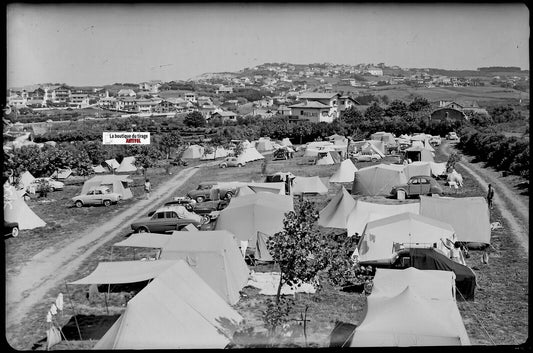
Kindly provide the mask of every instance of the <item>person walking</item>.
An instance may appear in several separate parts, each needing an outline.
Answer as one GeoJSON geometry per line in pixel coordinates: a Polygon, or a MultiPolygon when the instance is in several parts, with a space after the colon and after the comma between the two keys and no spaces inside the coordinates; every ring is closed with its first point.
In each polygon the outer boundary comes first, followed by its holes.
{"type": "Polygon", "coordinates": [[[144,185],[144,189],[146,197],[146,199],[149,199],[150,197],[151,188],[151,184],[149,180],[150,179],[146,179],[144,185]]]}
{"type": "Polygon", "coordinates": [[[488,205],[490,209],[493,209],[493,205],[494,189],[493,189],[491,184],[489,184],[488,187],[487,199],[488,205]]]}

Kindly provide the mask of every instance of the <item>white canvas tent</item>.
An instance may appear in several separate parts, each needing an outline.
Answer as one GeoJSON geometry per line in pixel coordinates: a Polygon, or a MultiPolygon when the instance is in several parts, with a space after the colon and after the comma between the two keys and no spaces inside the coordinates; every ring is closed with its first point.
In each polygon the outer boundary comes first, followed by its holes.
{"type": "Polygon", "coordinates": [[[263,152],[270,151],[274,149],[274,147],[272,143],[269,139],[260,138],[256,143],[255,149],[256,148],[258,152],[263,152]]]}
{"type": "Polygon", "coordinates": [[[411,161],[416,162],[414,161],[434,162],[434,159],[431,151],[425,148],[421,147],[411,147],[405,150],[405,154],[406,158],[411,159],[411,161]]]}
{"type": "Polygon", "coordinates": [[[383,141],[373,140],[364,140],[362,141],[357,141],[353,142],[353,144],[357,151],[359,151],[363,148],[368,148],[368,144],[374,146],[383,156],[385,153],[385,144],[383,141]]]}
{"type": "Polygon", "coordinates": [[[95,165],[97,166],[92,166],[94,173],[99,174],[108,172],[109,170],[105,168],[101,165],[95,165]]]}
{"type": "Polygon", "coordinates": [[[179,261],[162,273],[132,299],[128,302],[126,310],[95,346],[94,349],[169,349],[226,348],[237,325],[243,320],[241,316],[223,300],[183,261],[179,261]]]}
{"type": "Polygon", "coordinates": [[[389,195],[393,186],[408,183],[404,172],[388,165],[380,164],[359,169],[355,174],[352,190],[352,194],[356,194],[372,196],[381,195],[389,195]]]}
{"type": "Polygon", "coordinates": [[[35,178],[29,171],[25,171],[20,175],[18,183],[18,186],[25,190],[26,190],[35,179],[35,178]]]}
{"type": "Polygon", "coordinates": [[[374,144],[372,144],[367,141],[368,142],[361,146],[360,150],[363,152],[368,152],[377,154],[382,158],[386,157],[385,156],[384,152],[381,151],[379,147],[378,147],[374,144]]]}
{"type": "Polygon", "coordinates": [[[293,187],[293,195],[311,194],[315,194],[324,195],[328,193],[328,189],[320,179],[318,176],[310,177],[304,177],[298,176],[294,178],[293,187]]]}
{"type": "Polygon", "coordinates": [[[281,145],[284,146],[292,146],[292,144],[289,138],[285,138],[281,141],[281,145]]]}
{"type": "Polygon", "coordinates": [[[117,168],[115,172],[118,173],[129,173],[136,172],[138,168],[135,165],[135,158],[134,156],[130,156],[128,157],[124,157],[118,168],[117,168]]]}
{"type": "Polygon", "coordinates": [[[334,145],[328,142],[318,144],[314,143],[312,144],[310,143],[306,148],[303,156],[306,157],[317,157],[319,152],[323,152],[336,151],[334,145]]]}
{"type": "Polygon", "coordinates": [[[244,148],[243,152],[237,157],[239,161],[242,161],[246,163],[249,162],[262,159],[266,158],[262,155],[262,154],[258,152],[256,148],[252,147],[247,147],[249,148],[244,148]]]}
{"type": "Polygon", "coordinates": [[[420,297],[409,285],[399,294],[393,297],[367,297],[367,312],[363,321],[355,331],[351,345],[352,347],[387,346],[441,346],[466,345],[470,343],[460,316],[457,317],[458,312],[456,303],[452,301],[430,301],[420,297]]]}
{"type": "Polygon", "coordinates": [[[341,190],[333,198],[327,205],[326,207],[319,212],[319,216],[318,225],[325,227],[337,228],[346,229],[346,221],[348,216],[354,207],[356,203],[352,196],[348,193],[344,187],[341,187],[341,190]]]}
{"type": "Polygon", "coordinates": [[[390,265],[393,261],[393,256],[399,249],[395,244],[405,244],[405,248],[414,247],[431,247],[435,243],[442,248],[442,241],[449,239],[453,242],[455,239],[455,231],[451,225],[426,217],[412,213],[407,212],[372,221],[367,223],[358,244],[358,260],[360,264],[367,265],[390,265]]]}
{"type": "Polygon", "coordinates": [[[328,151],[324,152],[319,152],[317,155],[316,165],[332,165],[340,162],[340,154],[335,151],[328,151]]]}
{"type": "Polygon", "coordinates": [[[292,196],[282,195],[271,193],[256,193],[251,195],[245,195],[241,197],[232,198],[228,206],[220,212],[215,228],[218,230],[226,230],[232,232],[236,236],[239,241],[249,241],[249,246],[254,247],[256,243],[257,232],[261,232],[268,235],[272,235],[277,232],[283,230],[283,222],[286,212],[293,211],[293,200],[292,196]]]}
{"type": "Polygon", "coordinates": [[[113,171],[119,167],[120,165],[116,159],[109,159],[104,162],[107,167],[110,170],[108,171],[113,171]]]}
{"type": "Polygon", "coordinates": [[[420,176],[418,175],[430,176],[431,174],[431,167],[430,162],[422,162],[418,161],[405,165],[404,170],[407,179],[408,179],[413,176],[420,176]]]}
{"type": "Polygon", "coordinates": [[[131,190],[127,184],[132,181],[127,175],[97,175],[90,179],[85,182],[81,190],[81,194],[85,194],[94,188],[102,186],[108,186],[112,191],[121,195],[123,200],[129,199],[133,197],[131,190]]]}
{"type": "Polygon", "coordinates": [[[392,133],[382,132],[377,132],[371,135],[371,140],[382,141],[387,146],[396,146],[396,141],[393,134],[392,133]]]}
{"type": "Polygon", "coordinates": [[[243,186],[239,186],[239,191],[237,192],[237,196],[242,196],[247,195],[264,192],[285,195],[285,182],[275,182],[273,183],[249,183],[243,186]]]}
{"type": "Polygon", "coordinates": [[[329,180],[330,183],[353,183],[355,172],[358,170],[350,159],[347,159],[341,162],[339,167],[329,180]]]}
{"type": "Polygon", "coordinates": [[[419,213],[420,206],[419,202],[408,203],[380,204],[358,200],[355,206],[347,218],[347,226],[348,236],[353,236],[356,232],[361,236],[366,225],[369,222],[405,212],[409,212],[417,214],[419,213]]]}
{"type": "Polygon", "coordinates": [[[221,146],[216,146],[218,147],[214,148],[212,153],[207,153],[204,149],[204,153],[200,159],[203,160],[213,160],[217,158],[223,158],[227,157],[230,153],[231,152],[225,149],[225,148],[221,146]]]}
{"type": "Polygon", "coordinates": [[[446,174],[446,162],[436,163],[438,162],[428,162],[430,163],[431,173],[433,176],[438,177],[446,174]]]}
{"type": "Polygon", "coordinates": [[[437,197],[420,196],[420,215],[432,218],[452,225],[456,232],[457,240],[461,242],[469,242],[486,244],[490,244],[491,236],[489,208],[484,197],[467,197],[463,198],[437,197]]]}
{"type": "Polygon", "coordinates": [[[204,148],[203,146],[195,145],[191,145],[183,152],[182,157],[184,159],[200,159],[204,153],[204,148]]]}
{"type": "Polygon", "coordinates": [[[53,172],[50,177],[53,178],[60,180],[65,179],[66,179],[72,174],[72,170],[70,168],[66,168],[64,169],[60,169],[53,172]]]}
{"type": "Polygon", "coordinates": [[[26,203],[23,198],[13,186],[6,182],[4,185],[4,203],[3,207],[4,217],[4,221],[9,222],[17,222],[19,225],[19,229],[32,229],[46,226],[46,224],[26,203]]]}

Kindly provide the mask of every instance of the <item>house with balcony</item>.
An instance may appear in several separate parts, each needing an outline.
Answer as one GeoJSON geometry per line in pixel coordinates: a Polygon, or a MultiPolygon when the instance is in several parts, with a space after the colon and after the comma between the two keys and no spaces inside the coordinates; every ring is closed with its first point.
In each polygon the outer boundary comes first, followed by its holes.
{"type": "Polygon", "coordinates": [[[136,112],[137,110],[137,98],[133,97],[119,97],[116,101],[115,109],[121,111],[136,112]]]}
{"type": "Polygon", "coordinates": [[[87,94],[79,93],[74,93],[70,95],[69,107],[78,109],[82,109],[87,107],[90,105],[89,102],[89,97],[87,94]]]}
{"type": "Polygon", "coordinates": [[[154,94],[159,92],[159,89],[161,85],[161,81],[159,80],[150,80],[152,81],[144,82],[143,82],[139,84],[139,88],[141,91],[154,94]]]}
{"type": "Polygon", "coordinates": [[[361,105],[360,103],[351,97],[346,95],[344,96],[340,96],[338,100],[338,108],[339,112],[342,112],[355,106],[361,105]]]}
{"type": "Polygon", "coordinates": [[[109,97],[104,97],[100,98],[98,102],[98,106],[102,108],[102,109],[106,109],[113,110],[117,109],[117,98],[115,97],[111,97],[107,96],[109,97]]]}
{"type": "Polygon", "coordinates": [[[221,118],[222,122],[231,121],[236,122],[237,120],[238,115],[235,113],[231,111],[227,111],[219,110],[211,114],[211,119],[217,118],[221,118]]]}

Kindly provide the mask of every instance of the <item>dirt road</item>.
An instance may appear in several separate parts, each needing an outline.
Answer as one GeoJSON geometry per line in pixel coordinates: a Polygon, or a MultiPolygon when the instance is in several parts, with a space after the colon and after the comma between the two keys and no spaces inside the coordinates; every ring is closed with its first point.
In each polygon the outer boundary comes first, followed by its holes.
{"type": "MultiPolygon", "coordinates": [[[[129,227],[129,221],[146,213],[165,197],[174,192],[194,174],[198,171],[198,167],[191,167],[182,170],[173,177],[161,185],[153,192],[150,199],[140,200],[131,207],[106,222],[87,230],[75,241],[61,248],[50,248],[44,249],[27,262],[15,278],[6,278],[6,332],[12,332],[11,328],[16,327],[31,309],[45,296],[47,292],[64,283],[65,279],[73,272],[95,251],[122,231],[129,227]],[[90,245],[90,249],[84,249],[90,245]]],[[[9,343],[9,336],[6,337],[9,343]]]]}
{"type": "MultiPolygon", "coordinates": [[[[505,225],[510,228],[511,232],[515,237],[527,256],[529,245],[529,205],[523,202],[521,198],[517,197],[517,194],[503,182],[499,180],[500,173],[479,166],[470,162],[464,157],[458,164],[478,182],[486,193],[488,190],[488,183],[492,184],[497,191],[494,196],[493,201],[494,206],[498,209],[505,220],[505,225]]],[[[456,150],[446,140],[442,149],[445,156],[456,150]]]]}

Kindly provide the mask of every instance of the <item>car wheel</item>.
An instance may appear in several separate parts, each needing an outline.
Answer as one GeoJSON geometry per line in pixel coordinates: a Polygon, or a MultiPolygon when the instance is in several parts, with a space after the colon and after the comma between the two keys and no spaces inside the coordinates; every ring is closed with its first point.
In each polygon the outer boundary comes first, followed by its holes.
{"type": "Polygon", "coordinates": [[[109,207],[111,205],[111,201],[109,200],[105,200],[104,199],[103,204],[105,207],[109,207]]]}
{"type": "Polygon", "coordinates": [[[205,199],[203,196],[198,196],[197,198],[196,196],[196,201],[199,203],[203,202],[205,199]]]}
{"type": "Polygon", "coordinates": [[[241,166],[242,168],[242,164],[239,163],[237,166],[240,168],[241,166]]]}
{"type": "Polygon", "coordinates": [[[224,164],[220,165],[220,168],[226,168],[226,166],[227,165],[224,164]]]}
{"type": "Polygon", "coordinates": [[[229,200],[233,197],[233,193],[231,192],[227,192],[225,196],[226,201],[227,200],[229,200]]]}
{"type": "Polygon", "coordinates": [[[75,202],[75,206],[78,208],[84,207],[83,206],[83,202],[78,200],[78,201],[75,202]]]}
{"type": "Polygon", "coordinates": [[[145,233],[149,232],[149,229],[147,227],[143,226],[142,226],[137,229],[137,233],[145,233]]]}
{"type": "Polygon", "coordinates": [[[19,228],[17,227],[13,227],[12,231],[11,232],[12,237],[17,237],[19,234],[19,228]]]}
{"type": "Polygon", "coordinates": [[[56,191],[55,187],[50,187],[51,192],[52,192],[56,191]]]}
{"type": "Polygon", "coordinates": [[[202,219],[201,224],[208,224],[211,220],[212,219],[208,216],[203,216],[202,219]]]}
{"type": "Polygon", "coordinates": [[[377,162],[378,161],[377,158],[371,158],[371,162],[377,162]]]}

